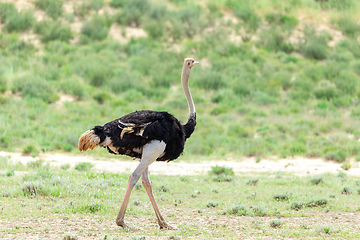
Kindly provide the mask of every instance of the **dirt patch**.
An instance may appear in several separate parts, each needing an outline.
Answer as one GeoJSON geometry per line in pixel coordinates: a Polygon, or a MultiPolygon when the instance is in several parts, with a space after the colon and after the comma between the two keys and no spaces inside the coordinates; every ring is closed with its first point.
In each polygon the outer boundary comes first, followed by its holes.
{"type": "MultiPolygon", "coordinates": [[[[126,219],[133,229],[127,230],[117,227],[114,222],[114,219],[103,218],[96,215],[77,215],[70,218],[62,214],[53,214],[36,218],[30,217],[23,217],[16,219],[6,219],[0,218],[0,230],[5,231],[2,236],[5,239],[65,239],[64,236],[73,236],[77,239],[141,239],[140,237],[146,236],[145,239],[189,239],[227,239],[288,239],[290,233],[294,238],[289,239],[325,239],[337,234],[353,234],[359,231],[360,217],[360,213],[326,213],[316,212],[307,216],[299,217],[283,217],[278,219],[283,223],[281,228],[271,228],[269,223],[277,217],[235,216],[224,215],[214,216],[210,216],[205,213],[200,214],[196,212],[185,214],[179,210],[169,223],[174,226],[177,225],[178,230],[159,230],[154,216],[139,217],[129,216],[126,219]],[[324,228],[329,228],[329,234],[324,233],[324,228]]],[[[166,209],[164,212],[166,217],[170,217],[169,213],[166,209]]]]}
{"type": "MultiPolygon", "coordinates": [[[[184,161],[164,162],[156,162],[149,167],[151,174],[172,175],[191,175],[206,174],[210,171],[212,167],[217,165],[232,168],[236,174],[265,173],[273,174],[279,172],[291,173],[298,176],[315,175],[327,173],[335,174],[342,170],[341,164],[331,161],[327,161],[320,159],[308,159],[298,157],[289,159],[269,160],[264,159],[257,163],[254,158],[250,158],[233,161],[215,160],[207,161],[202,161],[198,163],[189,163],[184,161]]],[[[41,159],[47,162],[52,166],[60,166],[64,164],[70,164],[72,167],[81,162],[89,162],[93,164],[95,169],[101,172],[126,173],[131,173],[138,165],[138,160],[126,160],[110,157],[105,160],[97,160],[88,156],[72,155],[68,155],[56,153],[52,154],[41,154],[37,157],[25,156],[19,153],[0,152],[0,156],[7,157],[14,161],[19,161],[25,164],[33,160],[41,159]]],[[[360,170],[359,163],[353,161],[352,166],[346,173],[355,176],[360,176],[360,170]]]]}

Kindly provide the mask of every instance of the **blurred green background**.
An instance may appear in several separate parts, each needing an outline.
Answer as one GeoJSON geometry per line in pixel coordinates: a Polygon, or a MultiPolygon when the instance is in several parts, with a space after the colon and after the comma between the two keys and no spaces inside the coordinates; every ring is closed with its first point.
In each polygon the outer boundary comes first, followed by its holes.
{"type": "MultiPolygon", "coordinates": [[[[190,85],[197,111],[198,124],[195,132],[187,142],[183,158],[195,159],[214,158],[235,159],[252,156],[257,158],[301,156],[326,158],[341,162],[351,159],[359,160],[360,114],[359,98],[360,94],[360,53],[359,36],[360,2],[355,0],[330,0],[326,1],[304,0],[211,0],[193,1],[171,0],[90,0],[84,1],[40,0],[28,1],[1,1],[0,11],[0,149],[4,151],[19,151],[35,156],[41,152],[77,152],[78,137],[86,130],[136,110],[147,109],[168,111],[185,123],[188,117],[187,103],[180,82],[182,64],[185,57],[193,57],[202,63],[192,69],[190,85]]],[[[106,151],[99,149],[89,154],[106,155],[106,151]]]]}

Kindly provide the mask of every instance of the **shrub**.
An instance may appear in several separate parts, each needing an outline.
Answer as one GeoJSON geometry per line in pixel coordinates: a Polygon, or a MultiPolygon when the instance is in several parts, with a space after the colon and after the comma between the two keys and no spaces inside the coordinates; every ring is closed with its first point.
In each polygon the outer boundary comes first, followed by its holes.
{"type": "Polygon", "coordinates": [[[111,0],[110,5],[112,7],[116,8],[123,7],[125,0],[111,0]]]}
{"type": "Polygon", "coordinates": [[[266,216],[267,214],[266,210],[261,206],[254,206],[252,209],[253,212],[255,216],[266,216]]]}
{"type": "Polygon", "coordinates": [[[25,196],[32,196],[45,195],[45,187],[43,182],[37,181],[29,181],[22,184],[22,190],[25,196]]]}
{"type": "Polygon", "coordinates": [[[321,177],[312,177],[310,180],[311,184],[316,185],[317,185],[323,182],[323,178],[321,177]]]}
{"type": "Polygon", "coordinates": [[[45,43],[51,41],[57,40],[59,41],[68,42],[73,36],[70,27],[66,26],[62,26],[61,23],[53,21],[45,21],[38,23],[35,28],[35,32],[42,35],[41,37],[41,41],[45,43]]]}
{"type": "Polygon", "coordinates": [[[253,9],[247,4],[243,4],[234,9],[234,15],[245,22],[245,26],[248,31],[250,32],[254,32],[259,28],[261,21],[261,20],[257,15],[253,9]]]}
{"type": "Polygon", "coordinates": [[[339,162],[344,162],[346,160],[347,156],[346,152],[343,150],[339,149],[339,150],[330,151],[325,154],[325,158],[328,160],[333,160],[339,162]]]}
{"type": "Polygon", "coordinates": [[[121,25],[132,25],[139,26],[144,15],[149,9],[150,8],[150,4],[148,0],[135,0],[131,1],[126,1],[122,4],[123,3],[113,3],[117,5],[122,5],[123,8],[122,11],[115,16],[116,20],[116,22],[120,24],[121,25]]]}
{"type": "Polygon", "coordinates": [[[358,35],[359,31],[359,26],[355,20],[350,17],[344,16],[337,21],[337,24],[341,31],[345,34],[350,37],[355,37],[358,35]]]}
{"type": "Polygon", "coordinates": [[[222,88],[226,86],[226,83],[223,79],[221,74],[217,72],[213,71],[205,71],[207,72],[203,72],[200,74],[196,74],[198,75],[194,76],[194,85],[201,87],[205,89],[212,90],[216,90],[222,88]]]}
{"type": "Polygon", "coordinates": [[[7,81],[4,76],[1,75],[1,72],[0,74],[0,93],[2,93],[6,91],[8,87],[7,82],[7,81]]]}
{"type": "Polygon", "coordinates": [[[63,15],[63,11],[62,7],[63,3],[63,0],[36,0],[35,2],[35,6],[40,8],[44,10],[51,18],[56,19],[63,15]]]}
{"type": "Polygon", "coordinates": [[[55,92],[53,88],[53,86],[43,79],[36,76],[30,75],[26,75],[17,78],[14,80],[12,88],[13,91],[21,93],[23,97],[30,98],[37,98],[43,100],[43,101],[48,103],[52,103],[59,99],[59,97],[55,92]]]}
{"type": "Polygon", "coordinates": [[[74,168],[76,169],[74,170],[83,171],[89,171],[93,166],[93,164],[88,162],[83,162],[76,164],[74,168]]]}
{"type": "Polygon", "coordinates": [[[17,14],[12,14],[6,18],[6,24],[5,29],[9,31],[10,32],[18,31],[22,31],[27,30],[31,28],[35,22],[35,19],[32,11],[24,11],[17,14]]]}
{"type": "Polygon", "coordinates": [[[292,194],[287,192],[279,194],[275,194],[273,198],[277,201],[287,201],[291,198],[292,194]]]}
{"type": "Polygon", "coordinates": [[[234,172],[232,168],[221,167],[217,165],[215,167],[211,167],[210,175],[213,175],[213,181],[223,182],[225,181],[229,182],[232,181],[234,174],[234,172]]]}
{"type": "Polygon", "coordinates": [[[302,54],[306,57],[318,60],[322,60],[326,58],[328,54],[328,51],[327,44],[330,38],[328,33],[324,32],[317,33],[317,31],[312,27],[307,26],[304,31],[305,36],[304,40],[300,43],[300,50],[302,54]]]}
{"type": "Polygon", "coordinates": [[[290,208],[298,211],[299,210],[303,208],[305,204],[304,202],[300,201],[293,201],[295,202],[291,202],[290,207],[290,208]]]}
{"type": "Polygon", "coordinates": [[[60,86],[61,90],[68,94],[72,95],[73,96],[78,100],[80,100],[84,98],[86,94],[83,83],[82,83],[76,78],[71,78],[61,83],[60,86]]]}
{"type": "Polygon", "coordinates": [[[275,228],[281,228],[283,224],[283,223],[284,222],[279,219],[272,219],[270,222],[270,227],[275,228]]]}
{"type": "Polygon", "coordinates": [[[337,89],[335,85],[329,81],[327,80],[321,80],[314,91],[314,95],[319,99],[325,99],[330,100],[336,97],[337,97],[337,89]]]}
{"type": "Polygon", "coordinates": [[[95,15],[92,19],[84,23],[81,29],[82,36],[81,37],[81,41],[86,43],[89,40],[103,40],[107,37],[111,24],[111,20],[108,16],[104,16],[95,15]]]}
{"type": "Polygon", "coordinates": [[[8,18],[11,18],[13,16],[17,16],[18,14],[18,13],[14,5],[10,3],[0,3],[0,19],[2,22],[6,22],[8,18]]]}
{"type": "Polygon", "coordinates": [[[247,209],[245,205],[240,203],[238,204],[234,204],[230,210],[229,209],[228,214],[233,215],[243,216],[247,215],[248,210],[247,209]]]}
{"type": "Polygon", "coordinates": [[[22,153],[26,155],[30,155],[34,157],[37,155],[38,155],[39,152],[37,148],[33,145],[29,145],[25,146],[22,152],[22,153]]]}
{"type": "Polygon", "coordinates": [[[343,187],[343,188],[341,192],[341,194],[348,195],[353,193],[353,189],[351,187],[347,186],[343,187]]]}

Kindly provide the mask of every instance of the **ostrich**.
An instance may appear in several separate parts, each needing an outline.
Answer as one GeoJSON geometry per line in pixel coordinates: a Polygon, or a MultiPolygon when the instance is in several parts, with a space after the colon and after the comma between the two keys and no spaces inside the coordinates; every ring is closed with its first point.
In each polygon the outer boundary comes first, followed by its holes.
{"type": "Polygon", "coordinates": [[[152,192],[152,183],[149,178],[148,169],[149,165],[155,161],[171,161],[179,157],[183,150],[186,139],[190,137],[194,130],[196,123],[196,113],[194,104],[189,87],[189,79],[191,68],[195,65],[200,63],[191,58],[185,58],[182,70],[181,80],[183,88],[187,101],[189,109],[189,118],[187,123],[183,125],[172,115],[166,112],[153,111],[149,110],[136,111],[107,123],[103,126],[96,126],[82,134],[79,140],[78,147],[80,151],[92,150],[97,146],[105,147],[111,154],[121,154],[140,159],[140,163],[134,171],[129,177],[127,189],[119,212],[116,219],[116,224],[124,228],[128,228],[124,221],[124,217],[131,193],[133,188],[142,175],[142,183],[149,197],[157,218],[160,228],[164,228],[173,229],[165,220],[160,213],[152,192]]]}

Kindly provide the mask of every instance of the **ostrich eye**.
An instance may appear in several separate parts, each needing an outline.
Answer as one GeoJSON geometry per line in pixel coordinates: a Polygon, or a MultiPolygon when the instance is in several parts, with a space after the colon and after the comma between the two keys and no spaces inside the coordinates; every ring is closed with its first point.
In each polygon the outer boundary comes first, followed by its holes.
{"type": "Polygon", "coordinates": [[[188,62],[189,67],[190,66],[190,62],[188,62]]]}

